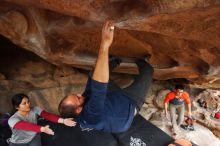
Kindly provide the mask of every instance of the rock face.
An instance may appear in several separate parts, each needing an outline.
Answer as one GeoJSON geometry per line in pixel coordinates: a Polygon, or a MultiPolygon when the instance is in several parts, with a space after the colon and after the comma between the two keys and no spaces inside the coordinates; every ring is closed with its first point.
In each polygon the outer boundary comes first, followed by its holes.
{"type": "Polygon", "coordinates": [[[212,129],[213,133],[219,137],[220,137],[220,119],[215,119],[215,113],[220,112],[220,92],[217,90],[210,90],[210,89],[202,92],[197,96],[193,102],[193,107],[195,107],[195,109],[193,113],[194,117],[198,123],[199,123],[209,128],[210,129],[212,129]],[[206,106],[201,105],[198,101],[202,99],[206,104],[206,106]]]}
{"type": "MultiPolygon", "coordinates": [[[[3,74],[0,74],[0,113],[10,112],[12,108],[10,98],[15,94],[19,93],[23,93],[27,94],[30,98],[32,104],[37,105],[50,112],[58,113],[57,108],[60,101],[63,97],[69,94],[76,93],[83,93],[87,81],[88,75],[87,77],[88,71],[82,70],[68,66],[64,65],[60,66],[56,66],[48,62],[37,56],[31,52],[21,49],[14,45],[0,39],[1,48],[5,48],[0,50],[0,72],[3,74]]],[[[126,86],[132,81],[128,74],[123,76],[119,74],[112,77],[120,86],[126,86]]]]}
{"type": "MultiPolygon", "coordinates": [[[[58,113],[57,108],[60,101],[65,95],[73,93],[82,93],[86,85],[88,71],[83,70],[64,65],[56,66],[44,60],[32,53],[4,41],[0,39],[0,62],[0,113],[10,112],[11,108],[10,97],[15,94],[21,92],[27,94],[30,98],[32,105],[36,105],[46,110],[54,113],[58,113]]],[[[198,106],[197,100],[201,98],[205,98],[209,104],[210,110],[216,110],[216,102],[211,102],[212,97],[217,98],[220,94],[218,90],[204,90],[191,88],[186,90],[190,93],[193,107],[193,115],[200,124],[196,124],[196,132],[190,132],[182,130],[182,137],[193,141],[200,145],[204,144],[208,146],[207,142],[211,145],[218,145],[220,142],[216,137],[220,138],[220,132],[219,121],[212,118],[208,111],[198,106]],[[207,137],[206,141],[199,137],[207,137]],[[215,134],[214,136],[211,132],[215,134]]],[[[142,108],[140,113],[147,119],[166,132],[170,134],[169,128],[171,123],[164,121],[163,102],[164,97],[168,91],[172,90],[173,81],[158,81],[154,80],[146,97],[146,103],[142,108]]],[[[112,79],[122,87],[125,87],[132,82],[132,76],[123,74],[113,73],[112,79]]]]}
{"type": "Polygon", "coordinates": [[[142,57],[147,53],[152,55],[150,62],[155,68],[154,79],[163,80],[178,78],[184,78],[193,83],[205,87],[220,88],[220,1],[218,0],[126,0],[113,0],[109,1],[95,0],[90,1],[84,0],[79,0],[71,1],[61,0],[57,1],[53,0],[2,0],[0,7],[0,34],[9,39],[14,43],[36,54],[51,63],[59,66],[64,65],[88,69],[94,66],[96,54],[99,47],[101,26],[106,19],[113,19],[116,23],[116,28],[114,41],[110,53],[116,55],[123,57],[125,61],[117,71],[118,72],[134,73],[137,71],[135,65],[130,62],[127,58],[133,59],[142,57]]]}
{"type": "MultiPolygon", "coordinates": [[[[151,54],[150,62],[155,69],[154,76],[154,82],[147,96],[146,103],[141,112],[143,116],[162,129],[166,130],[167,126],[163,120],[163,99],[165,94],[171,89],[170,80],[175,80],[188,82],[190,88],[189,92],[193,103],[193,113],[198,123],[196,126],[197,132],[201,138],[197,140],[194,133],[186,134],[182,133],[185,138],[193,140],[199,144],[203,144],[207,141],[211,145],[219,145],[219,140],[214,137],[210,131],[200,126],[202,125],[209,128],[216,136],[220,137],[220,129],[219,120],[213,119],[212,112],[219,108],[219,101],[220,93],[215,90],[195,91],[192,88],[207,88],[220,89],[220,0],[89,0],[18,0],[1,0],[0,13],[0,113],[9,112],[11,108],[10,98],[14,93],[22,92],[29,95],[32,103],[52,112],[57,113],[57,107],[62,97],[73,92],[82,92],[86,83],[88,71],[81,69],[90,69],[94,66],[100,42],[101,29],[103,22],[107,19],[113,19],[116,25],[114,42],[109,53],[115,55],[122,57],[123,63],[114,71],[119,73],[136,74],[137,70],[134,60],[142,57],[146,54],[151,54]],[[208,110],[198,106],[197,100],[202,98],[207,101],[208,110]],[[24,49],[23,50],[4,42],[5,38],[24,49]],[[199,92],[198,96],[193,93],[199,92]]],[[[122,86],[127,86],[132,80],[131,75],[114,74],[113,78],[122,86]]]]}

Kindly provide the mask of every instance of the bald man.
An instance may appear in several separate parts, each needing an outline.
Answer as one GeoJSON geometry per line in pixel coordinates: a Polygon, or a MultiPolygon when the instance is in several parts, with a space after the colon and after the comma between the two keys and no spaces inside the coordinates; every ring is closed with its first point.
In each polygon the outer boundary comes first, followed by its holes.
{"type": "Polygon", "coordinates": [[[114,57],[109,57],[109,49],[112,43],[114,34],[114,25],[111,21],[107,21],[104,25],[102,29],[102,37],[99,52],[94,71],[92,76],[89,76],[87,83],[86,88],[83,94],[74,94],[68,95],[62,99],[59,105],[59,111],[62,116],[67,117],[74,117],[80,125],[81,129],[94,129],[114,133],[123,132],[128,130],[132,122],[134,117],[143,105],[147,91],[150,85],[152,79],[153,69],[151,65],[142,59],[135,61],[139,69],[139,73],[132,84],[126,88],[122,89],[118,86],[112,81],[109,81],[109,70],[111,70],[119,65],[121,61],[120,58],[114,57]]]}

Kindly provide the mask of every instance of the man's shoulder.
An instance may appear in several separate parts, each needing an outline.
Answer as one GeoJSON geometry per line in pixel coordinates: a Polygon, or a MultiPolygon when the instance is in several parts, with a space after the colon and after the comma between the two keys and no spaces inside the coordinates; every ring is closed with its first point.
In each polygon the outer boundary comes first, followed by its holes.
{"type": "Polygon", "coordinates": [[[172,91],[166,94],[168,95],[166,96],[173,97],[177,94],[173,91],[172,91]]]}
{"type": "Polygon", "coordinates": [[[188,98],[189,97],[189,93],[185,91],[183,92],[183,96],[188,98]]]}

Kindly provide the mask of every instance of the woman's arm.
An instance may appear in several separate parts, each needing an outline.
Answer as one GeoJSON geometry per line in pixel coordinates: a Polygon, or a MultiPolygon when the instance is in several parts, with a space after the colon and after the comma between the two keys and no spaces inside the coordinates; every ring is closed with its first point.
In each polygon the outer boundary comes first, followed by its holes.
{"type": "Polygon", "coordinates": [[[47,124],[47,126],[40,126],[34,123],[32,123],[24,121],[20,121],[16,123],[13,128],[15,129],[22,130],[37,132],[43,132],[50,135],[54,135],[53,129],[52,131],[47,124]]]}
{"type": "Polygon", "coordinates": [[[75,126],[76,124],[75,120],[74,122],[72,118],[68,118],[64,119],[54,114],[47,112],[43,110],[40,115],[41,116],[46,119],[53,122],[58,123],[65,124],[63,125],[70,126],[75,126]]]}
{"type": "Polygon", "coordinates": [[[58,121],[60,117],[54,114],[47,112],[44,110],[43,110],[40,115],[42,117],[48,120],[53,122],[58,123],[58,121]]]}

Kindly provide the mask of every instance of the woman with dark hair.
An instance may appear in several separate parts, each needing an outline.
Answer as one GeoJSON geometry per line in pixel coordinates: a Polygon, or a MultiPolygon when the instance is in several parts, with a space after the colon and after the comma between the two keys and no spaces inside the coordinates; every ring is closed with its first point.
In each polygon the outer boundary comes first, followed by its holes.
{"type": "Polygon", "coordinates": [[[10,127],[12,131],[12,135],[9,141],[10,142],[9,146],[41,146],[41,143],[40,132],[43,132],[50,135],[54,135],[54,133],[52,129],[51,130],[49,126],[50,125],[42,126],[37,125],[37,117],[40,116],[50,121],[63,124],[67,126],[75,126],[76,122],[71,118],[67,118],[65,119],[61,118],[58,116],[47,112],[38,107],[31,107],[30,105],[30,101],[28,96],[24,94],[17,94],[12,97],[12,104],[15,111],[15,113],[9,118],[8,122],[10,127]]]}

